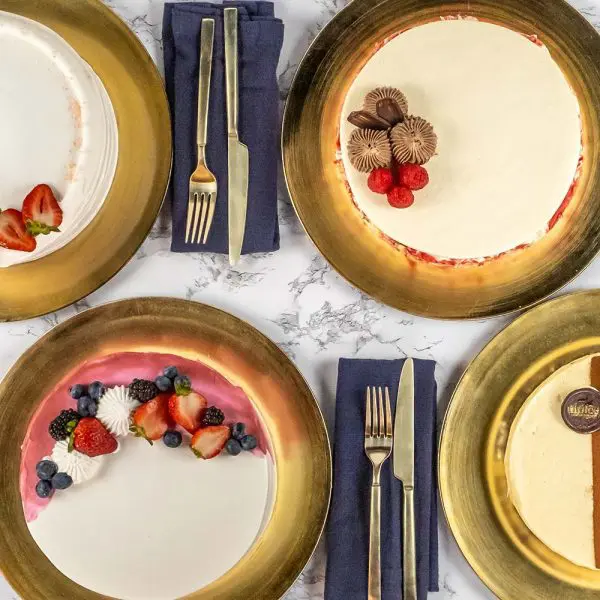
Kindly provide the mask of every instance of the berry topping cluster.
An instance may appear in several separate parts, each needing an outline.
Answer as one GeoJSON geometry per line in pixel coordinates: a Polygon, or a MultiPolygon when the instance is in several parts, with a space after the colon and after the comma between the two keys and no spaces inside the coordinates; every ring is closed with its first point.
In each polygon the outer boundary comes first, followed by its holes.
{"type": "Polygon", "coordinates": [[[429,182],[429,176],[425,168],[421,165],[410,163],[404,163],[406,164],[394,165],[390,168],[380,168],[373,170],[369,176],[368,183],[369,189],[375,193],[386,195],[390,205],[396,208],[409,208],[414,202],[414,196],[413,192],[424,188],[429,182]]]}
{"type": "Polygon", "coordinates": [[[41,235],[48,235],[54,232],[60,232],[59,227],[63,220],[63,212],[51,188],[45,184],[39,184],[26,197],[22,205],[22,210],[12,209],[0,210],[0,247],[23,252],[32,252],[37,248],[36,236],[41,235]]]}
{"type": "Polygon", "coordinates": [[[361,172],[369,173],[368,188],[375,193],[386,195],[390,205],[396,208],[409,208],[414,202],[414,192],[423,189],[429,182],[429,175],[422,165],[430,160],[435,154],[437,146],[437,137],[431,125],[421,117],[409,115],[406,97],[401,91],[390,87],[381,87],[370,92],[365,99],[363,109],[349,114],[348,121],[357,128],[352,134],[348,146],[348,155],[353,166],[361,172]]]}
{"type": "Polygon", "coordinates": [[[56,463],[48,459],[42,459],[36,466],[36,472],[38,479],[36,486],[36,493],[41,498],[49,498],[52,494],[54,490],[64,490],[70,487],[73,483],[71,476],[63,472],[59,472],[59,468],[56,463]]]}
{"type": "Polygon", "coordinates": [[[38,463],[36,491],[40,498],[49,498],[55,490],[63,490],[92,476],[97,472],[97,463],[92,462],[118,450],[117,437],[130,433],[147,441],[151,444],[161,439],[167,448],[179,448],[186,437],[193,454],[205,460],[214,458],[224,450],[230,455],[237,456],[243,451],[252,451],[258,446],[257,439],[246,432],[246,424],[239,422],[226,425],[226,416],[221,409],[208,403],[207,398],[193,389],[191,380],[174,366],[169,366],[154,380],[134,379],[129,386],[108,388],[100,380],[88,384],[75,384],[69,390],[70,398],[77,403],[77,410],[65,409],[49,424],[49,433],[56,443],[51,459],[45,458],[38,463]]]}

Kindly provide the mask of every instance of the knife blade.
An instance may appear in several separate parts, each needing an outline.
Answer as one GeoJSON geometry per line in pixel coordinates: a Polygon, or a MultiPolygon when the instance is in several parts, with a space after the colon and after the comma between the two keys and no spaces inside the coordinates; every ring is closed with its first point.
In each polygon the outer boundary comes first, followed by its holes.
{"type": "Polygon", "coordinates": [[[239,139],[238,126],[239,105],[238,64],[238,8],[225,8],[224,13],[224,24],[226,79],[227,113],[228,135],[228,200],[229,242],[229,259],[231,265],[235,265],[240,259],[245,234],[247,211],[247,205],[249,178],[249,150],[239,139]]]}
{"type": "Polygon", "coordinates": [[[405,362],[401,373],[397,398],[394,434],[393,469],[395,477],[402,481],[403,486],[414,487],[414,403],[415,399],[414,378],[414,365],[413,360],[409,358],[405,362]]]}
{"type": "Polygon", "coordinates": [[[403,483],[403,510],[402,514],[403,548],[403,600],[417,600],[416,545],[416,529],[414,487],[415,472],[414,454],[415,444],[414,433],[415,391],[414,368],[413,360],[409,358],[405,362],[400,377],[397,400],[394,433],[394,444],[393,463],[394,475],[403,483]]]}

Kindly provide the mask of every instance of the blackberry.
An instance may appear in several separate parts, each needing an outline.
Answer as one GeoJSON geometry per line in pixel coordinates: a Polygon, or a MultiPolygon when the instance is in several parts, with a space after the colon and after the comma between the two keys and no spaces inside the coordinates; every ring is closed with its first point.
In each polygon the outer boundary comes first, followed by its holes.
{"type": "Polygon", "coordinates": [[[159,391],[154,382],[146,380],[135,379],[129,386],[129,393],[134,399],[142,403],[145,403],[153,399],[158,395],[159,391]]]}
{"type": "Polygon", "coordinates": [[[75,428],[81,417],[76,411],[68,409],[70,410],[64,410],[50,423],[49,432],[53,439],[60,441],[67,438],[75,428]]]}
{"type": "Polygon", "coordinates": [[[223,412],[216,407],[212,406],[205,410],[201,423],[203,427],[216,426],[221,425],[224,421],[225,417],[223,412]]]}

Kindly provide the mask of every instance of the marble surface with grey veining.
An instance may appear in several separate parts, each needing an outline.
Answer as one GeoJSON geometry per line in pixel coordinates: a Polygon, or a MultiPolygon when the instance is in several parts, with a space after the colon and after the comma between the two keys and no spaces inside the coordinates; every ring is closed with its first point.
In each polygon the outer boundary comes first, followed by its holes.
{"type": "MultiPolygon", "coordinates": [[[[468,362],[510,319],[504,318],[470,322],[439,322],[411,316],[383,306],[353,288],[330,268],[304,233],[294,213],[282,181],[280,187],[281,250],[276,253],[246,257],[232,270],[225,257],[201,254],[191,255],[172,254],[169,250],[170,230],[166,211],[158,220],[149,237],[131,262],[106,286],[70,308],[27,322],[0,324],[0,377],[4,375],[23,352],[56,324],[87,308],[123,298],[151,295],[171,296],[205,302],[222,308],[248,321],[273,339],[294,361],[311,385],[322,407],[331,431],[333,424],[337,362],[340,357],[387,358],[406,356],[435,359],[440,390],[440,416],[444,411],[453,388],[468,362]]],[[[310,42],[336,12],[346,4],[346,0],[275,0],[277,15],[286,22],[286,35],[279,73],[282,106],[299,62],[310,42]]],[[[440,521],[440,593],[430,595],[433,600],[469,600],[493,598],[464,561],[444,523],[440,521]]],[[[163,0],[104,0],[107,4],[126,20],[162,69],[161,27],[163,0]]],[[[287,596],[286,600],[318,600],[323,598],[326,553],[323,543],[287,596]]],[[[600,257],[567,289],[572,290],[600,287],[600,257]]],[[[573,4],[600,30],[600,0],[577,0],[573,4]]],[[[0,600],[17,598],[8,585],[0,578],[0,600]]]]}

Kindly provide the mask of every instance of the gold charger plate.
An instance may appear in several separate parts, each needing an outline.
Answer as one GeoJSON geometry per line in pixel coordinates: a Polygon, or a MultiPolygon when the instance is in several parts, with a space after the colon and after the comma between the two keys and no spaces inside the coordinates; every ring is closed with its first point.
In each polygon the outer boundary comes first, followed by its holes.
{"type": "Polygon", "coordinates": [[[330,264],[353,285],[382,302],[410,313],[439,318],[476,318],[509,312],[532,305],[566,284],[588,264],[600,248],[600,38],[586,20],[563,0],[475,0],[467,2],[456,0],[354,0],[325,27],[305,56],[292,86],[285,112],[282,145],[285,175],[294,207],[309,236],[330,264]],[[581,109],[584,149],[583,170],[579,185],[563,219],[541,240],[526,249],[505,255],[484,265],[442,266],[418,260],[384,240],[379,230],[366,223],[354,207],[345,183],[339,178],[335,162],[340,115],[347,90],[378,44],[396,32],[446,16],[475,16],[523,32],[537,34],[563,70],[578,98],[581,109]]]}
{"type": "Polygon", "coordinates": [[[158,214],[168,185],[172,159],[172,146],[170,120],[167,98],[161,78],[152,60],[136,36],[114,12],[99,0],[0,0],[0,10],[18,14],[46,25],[64,38],[93,69],[102,81],[112,101],[118,124],[119,152],[117,168],[111,189],[102,208],[91,224],[67,246],[37,261],[0,270],[0,321],[12,321],[30,318],[51,312],[73,303],[96,290],[116,274],[131,258],[145,239],[158,214]]]}
{"type": "Polygon", "coordinates": [[[576,566],[552,551],[531,533],[514,508],[508,496],[504,459],[510,426],[526,399],[556,370],[582,357],[600,352],[600,290],[567,295],[545,303],[521,316],[495,337],[467,368],[452,397],[442,430],[439,458],[439,477],[442,502],[449,525],[467,561],[487,586],[502,600],[543,600],[547,599],[580,600],[600,597],[600,572],[576,566]]]}
{"type": "Polygon", "coordinates": [[[268,339],[248,324],[220,310],[197,303],[174,299],[146,298],[119,302],[89,310],[58,326],[41,339],[20,358],[0,385],[0,470],[0,570],[18,594],[26,600],[56,599],[85,600],[105,598],[72,582],[51,564],[30,536],[24,519],[19,489],[20,447],[29,421],[38,403],[66,373],[83,361],[116,352],[129,351],[165,351],[203,362],[218,371],[235,385],[241,386],[253,401],[269,432],[277,475],[277,489],[272,515],[264,531],[241,561],[218,580],[185,598],[204,600],[243,598],[273,600],[282,596],[295,580],[311,556],[323,530],[331,492],[331,458],[327,432],[320,410],[306,382],[288,358],[268,339]]]}

